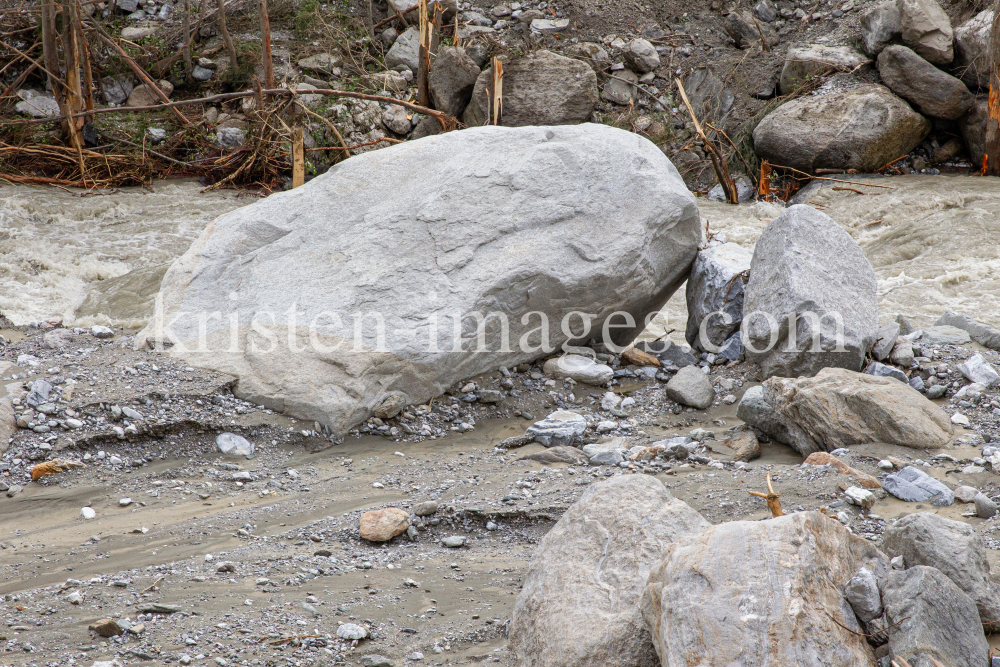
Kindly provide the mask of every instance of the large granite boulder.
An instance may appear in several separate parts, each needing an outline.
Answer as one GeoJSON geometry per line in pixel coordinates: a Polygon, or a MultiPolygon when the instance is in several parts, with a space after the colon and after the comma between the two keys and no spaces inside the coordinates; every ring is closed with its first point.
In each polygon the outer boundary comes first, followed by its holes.
{"type": "Polygon", "coordinates": [[[787,95],[792,93],[811,78],[826,73],[853,70],[867,61],[864,55],[847,46],[829,46],[818,44],[791,46],[786,53],[780,77],[780,90],[782,94],[787,95]]]}
{"type": "Polygon", "coordinates": [[[865,85],[848,90],[819,96],[800,97],[780,106],[765,117],[752,132],[756,153],[772,163],[811,172],[820,168],[854,169],[862,172],[875,170],[915,148],[930,131],[931,123],[883,86],[865,85]]]}
{"type": "Polygon", "coordinates": [[[890,654],[903,659],[912,667],[976,667],[990,664],[990,648],[979,620],[974,601],[941,572],[933,567],[917,566],[901,571],[893,571],[888,574],[882,595],[885,607],[885,616],[890,654]]]}
{"type": "Polygon", "coordinates": [[[954,55],[953,43],[954,33],[949,17],[936,0],[899,0],[901,19],[901,30],[903,42],[928,61],[938,65],[947,65],[952,62],[954,55]]]}
{"type": "Polygon", "coordinates": [[[810,378],[794,378],[774,377],[764,383],[763,400],[774,409],[774,417],[784,425],[789,435],[789,444],[805,456],[814,451],[830,451],[855,444],[879,442],[917,448],[937,449],[948,443],[952,435],[951,419],[943,410],[907,384],[890,377],[878,377],[837,368],[826,368],[810,378]]]}
{"type": "MultiPolygon", "coordinates": [[[[598,97],[597,78],[595,72],[587,63],[543,50],[510,61],[503,66],[501,125],[513,127],[535,125],[559,125],[585,123],[593,113],[598,97]]],[[[492,68],[487,68],[479,75],[473,91],[472,98],[463,115],[462,122],[471,127],[486,124],[490,117],[490,92],[492,88],[492,68]]]]}
{"type": "Polygon", "coordinates": [[[353,157],[300,188],[275,195],[216,219],[165,274],[152,322],[137,336],[137,346],[173,341],[169,352],[197,365],[236,375],[235,394],[345,433],[386,402],[404,405],[428,400],[463,379],[538,358],[569,341],[565,331],[583,331],[578,311],[592,314],[590,335],[599,335],[606,319],[612,344],[626,344],[638,333],[647,314],[658,311],[687,275],[703,236],[695,201],[672,164],[654,144],[637,135],[597,124],[572,127],[478,128],[434,136],[353,157]]]}
{"type": "Polygon", "coordinates": [[[989,564],[982,540],[970,525],[943,517],[931,512],[922,512],[905,516],[887,527],[883,536],[883,549],[889,557],[902,556],[904,565],[908,568],[921,565],[936,568],[955,583],[959,589],[971,597],[975,604],[982,624],[1000,628],[1000,586],[992,581],[989,564]]]}
{"type": "Polygon", "coordinates": [[[953,64],[953,69],[966,85],[973,89],[989,89],[989,36],[992,25],[994,13],[991,8],[981,12],[954,30],[954,38],[955,56],[953,64]]]}
{"type": "Polygon", "coordinates": [[[578,501],[572,505],[540,542],[514,606],[509,638],[518,666],[532,667],[659,667],[652,639],[639,611],[639,602],[649,574],[671,543],[709,528],[710,524],[680,499],[674,499],[659,480],[645,475],[627,475],[589,486],[578,501]]]}
{"type": "Polygon", "coordinates": [[[812,375],[824,368],[836,367],[860,370],[864,356],[874,342],[878,327],[877,280],[873,269],[856,242],[828,216],[806,205],[793,205],[770,222],[757,241],[744,296],[743,331],[747,358],[760,364],[765,377],[812,375]]]}
{"type": "Polygon", "coordinates": [[[851,534],[841,523],[818,512],[802,512],[765,521],[735,521],[714,526],[696,535],[677,541],[668,548],[662,563],[653,569],[641,605],[662,665],[697,665],[701,667],[725,667],[735,665],[796,665],[875,666],[874,653],[860,633],[864,633],[842,591],[858,570],[884,571],[889,563],[873,544],[851,534]]]}
{"type": "Polygon", "coordinates": [[[885,85],[896,94],[910,102],[920,113],[935,118],[955,120],[965,114],[973,105],[975,99],[966,86],[961,80],[942,71],[918,55],[910,48],[900,45],[886,47],[878,57],[878,71],[885,85]]]}
{"type": "Polygon", "coordinates": [[[725,243],[705,249],[699,252],[686,283],[686,298],[688,315],[685,337],[690,346],[698,350],[718,353],[719,349],[728,338],[741,328],[744,297],[744,278],[749,271],[753,253],[734,243],[725,243]]]}

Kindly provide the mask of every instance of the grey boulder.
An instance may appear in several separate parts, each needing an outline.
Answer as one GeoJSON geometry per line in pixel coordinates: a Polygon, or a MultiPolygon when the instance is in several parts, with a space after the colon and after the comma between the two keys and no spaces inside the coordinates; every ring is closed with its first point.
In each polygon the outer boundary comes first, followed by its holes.
{"type": "Polygon", "coordinates": [[[863,567],[851,578],[845,589],[845,596],[859,620],[866,624],[883,614],[883,607],[877,577],[869,568],[863,567]]]}
{"type": "Polygon", "coordinates": [[[889,557],[901,556],[906,567],[925,565],[938,569],[975,601],[982,624],[996,626],[1000,621],[1000,587],[991,580],[990,568],[982,541],[973,528],[967,524],[949,519],[930,512],[907,515],[887,527],[883,536],[883,549],[889,557]]]}
{"type": "Polygon", "coordinates": [[[698,350],[718,353],[719,347],[732,335],[739,330],[742,322],[744,295],[744,278],[750,267],[753,253],[734,243],[725,243],[708,248],[699,252],[686,283],[686,297],[688,317],[685,337],[689,345],[698,350]]]}
{"type": "Polygon", "coordinates": [[[636,72],[643,73],[649,72],[658,68],[660,64],[659,54],[650,42],[640,38],[632,40],[628,43],[623,51],[623,57],[630,68],[636,72]]]}
{"type": "MultiPolygon", "coordinates": [[[[500,124],[512,127],[535,125],[562,125],[583,123],[590,118],[598,99],[597,77],[593,69],[586,63],[543,50],[504,63],[503,80],[503,107],[500,124]]],[[[492,87],[492,68],[483,71],[476,82],[471,100],[462,118],[464,123],[471,127],[485,124],[489,119],[490,91],[492,87]]]]}
{"type": "Polygon", "coordinates": [[[890,44],[893,38],[901,33],[901,16],[898,2],[894,0],[889,0],[870,8],[861,15],[860,24],[862,39],[866,52],[872,56],[877,56],[884,48],[890,44]]]}
{"type": "Polygon", "coordinates": [[[464,379],[539,358],[545,345],[558,347],[569,341],[559,325],[573,310],[592,314],[592,331],[601,331],[606,319],[615,345],[631,342],[648,313],[657,312],[686,277],[702,237],[697,205],[673,165],[653,143],[630,132],[590,124],[576,127],[476,128],[439,135],[356,156],[299,188],[273,196],[217,218],[165,274],[152,322],[137,336],[137,346],[157,347],[170,340],[169,354],[236,376],[235,394],[343,432],[367,418],[390,394],[401,397],[405,405],[422,403],[464,379]],[[203,335],[196,313],[227,313],[222,319],[210,319],[203,335]],[[548,340],[542,341],[542,314],[550,321],[548,340]],[[461,339],[455,338],[455,312],[462,315],[461,339]],[[637,325],[621,327],[628,312],[637,325]],[[608,224],[615,225],[616,234],[607,238],[608,224]]]}
{"type": "Polygon", "coordinates": [[[872,348],[872,356],[879,361],[883,361],[888,358],[895,345],[900,333],[900,325],[894,322],[877,329],[875,342],[872,348]]]}
{"type": "Polygon", "coordinates": [[[428,77],[428,88],[435,108],[453,117],[459,117],[470,100],[480,69],[462,47],[453,47],[445,46],[440,48],[432,63],[428,77]]]}
{"type": "Polygon", "coordinates": [[[942,71],[905,46],[895,45],[884,49],[878,57],[878,71],[885,85],[896,94],[910,102],[921,113],[927,116],[948,120],[955,120],[964,115],[973,105],[975,99],[961,80],[942,71]]]}
{"type": "Polygon", "coordinates": [[[861,172],[872,171],[909,152],[925,138],[931,127],[931,123],[883,86],[864,85],[841,92],[833,92],[825,95],[800,97],[782,105],[767,115],[753,131],[754,148],[759,155],[773,163],[810,172],[820,168],[854,169],[861,172]]]}
{"type": "Polygon", "coordinates": [[[954,32],[948,16],[936,0],[899,0],[901,19],[901,30],[903,42],[923,58],[936,65],[947,65],[952,62],[954,55],[953,44],[954,32]]]}
{"type": "Polygon", "coordinates": [[[710,407],[715,397],[715,391],[708,376],[698,366],[687,366],[680,369],[668,382],[665,388],[666,397],[682,405],[693,407],[699,409],[706,409],[710,407]]]}
{"type": "Polygon", "coordinates": [[[843,594],[843,589],[859,569],[883,570],[888,567],[887,559],[869,542],[850,533],[841,523],[818,512],[802,512],[764,521],[734,521],[716,525],[696,535],[679,540],[667,548],[662,563],[652,570],[641,603],[642,614],[651,632],[662,665],[845,665],[875,667],[874,654],[863,637],[858,621],[843,594]]]}
{"type": "Polygon", "coordinates": [[[942,506],[948,506],[954,503],[954,493],[945,485],[918,468],[908,465],[897,473],[887,476],[883,481],[883,488],[895,497],[907,502],[919,502],[931,500],[933,505],[942,506]]]}
{"type": "Polygon", "coordinates": [[[387,68],[397,70],[401,68],[408,69],[416,75],[419,64],[419,31],[414,27],[409,27],[401,34],[397,38],[385,56],[385,61],[387,68]]]}
{"type": "Polygon", "coordinates": [[[879,442],[917,448],[939,448],[950,442],[952,431],[949,415],[907,384],[891,378],[873,376],[837,368],[825,368],[813,377],[786,378],[774,376],[764,383],[763,398],[789,433],[789,444],[805,456],[815,451],[831,451],[857,444],[879,442]]]}
{"type": "Polygon", "coordinates": [[[759,364],[765,377],[812,375],[824,368],[835,367],[859,371],[865,354],[873,344],[878,326],[877,282],[874,270],[855,241],[830,217],[806,205],[793,205],[770,222],[757,241],[751,264],[749,281],[745,289],[743,312],[743,332],[747,358],[759,364]]]}
{"type": "Polygon", "coordinates": [[[745,423],[777,441],[787,444],[791,442],[791,436],[787,428],[781,420],[774,408],[764,399],[764,386],[755,386],[747,389],[737,405],[737,417],[745,423]]]}
{"type": "Polygon", "coordinates": [[[519,665],[538,667],[660,667],[652,639],[638,608],[648,575],[671,543],[708,528],[710,524],[685,503],[672,497],[659,480],[645,475],[629,475],[590,485],[578,501],[568,509],[540,543],[528,569],[524,585],[515,602],[509,634],[511,648],[519,665]]]}
{"type": "Polygon", "coordinates": [[[989,37],[994,14],[992,9],[986,9],[967,21],[962,25],[954,29],[954,40],[955,56],[952,68],[971,89],[989,89],[989,37]]]}
{"type": "Polygon", "coordinates": [[[612,73],[603,87],[601,93],[601,97],[605,100],[623,106],[635,101],[637,97],[638,76],[630,70],[620,70],[612,73]]]}
{"type": "Polygon", "coordinates": [[[947,667],[978,667],[990,664],[990,648],[980,624],[974,601],[939,570],[929,566],[920,565],[900,571],[889,571],[883,593],[890,654],[904,659],[913,667],[933,667],[938,664],[947,667]]]}
{"type": "Polygon", "coordinates": [[[911,342],[923,345],[963,345],[967,344],[972,340],[969,332],[959,327],[948,325],[937,324],[929,327],[925,327],[910,334],[907,337],[911,342]]]}
{"type": "Polygon", "coordinates": [[[851,71],[857,68],[867,61],[864,55],[847,46],[829,46],[818,44],[792,46],[787,51],[780,78],[780,89],[782,94],[789,95],[811,78],[826,72],[851,71]]]}
{"type": "Polygon", "coordinates": [[[581,435],[587,430],[587,420],[581,415],[571,411],[559,410],[552,413],[545,418],[535,423],[525,431],[531,439],[547,447],[570,446],[581,435]]]}
{"type": "Polygon", "coordinates": [[[972,340],[988,348],[1000,351],[1000,331],[992,327],[985,325],[966,315],[947,312],[937,320],[936,325],[945,326],[950,326],[961,329],[967,332],[972,340]]]}

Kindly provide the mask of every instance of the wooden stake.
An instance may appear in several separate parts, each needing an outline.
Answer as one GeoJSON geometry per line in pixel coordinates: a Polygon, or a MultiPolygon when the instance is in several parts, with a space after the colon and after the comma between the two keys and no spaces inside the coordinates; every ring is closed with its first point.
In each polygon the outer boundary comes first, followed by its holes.
{"type": "Polygon", "coordinates": [[[770,473],[767,473],[767,481],[769,492],[765,494],[760,492],[752,491],[748,491],[748,494],[763,498],[766,500],[768,507],[772,514],[772,518],[783,516],[783,512],[779,500],[780,494],[776,493],[772,487],[770,473]]]}
{"type": "Polygon", "coordinates": [[[738,204],[738,193],[734,182],[729,173],[728,167],[722,154],[707,137],[686,95],[683,85],[679,79],[675,79],[679,92],[693,122],[696,132],[711,160],[713,168],[730,204],[738,204]]]}
{"type": "Polygon", "coordinates": [[[220,31],[222,35],[226,48],[230,58],[230,69],[235,70],[238,65],[238,56],[233,42],[227,28],[225,0],[217,0],[220,31]]]}
{"type": "Polygon", "coordinates": [[[293,164],[292,189],[299,187],[304,184],[304,152],[303,129],[300,127],[295,129],[292,135],[292,152],[293,164]]]}
{"type": "Polygon", "coordinates": [[[423,106],[430,106],[429,89],[428,81],[430,62],[430,44],[431,40],[430,29],[430,22],[428,21],[426,0],[420,0],[418,12],[419,22],[419,40],[417,86],[417,102],[423,106]]]}
{"type": "MultiPolygon", "coordinates": [[[[83,96],[87,111],[94,111],[93,94],[93,79],[89,46],[84,33],[81,16],[84,12],[79,0],[76,0],[76,17],[75,26],[77,33],[77,38],[80,45],[80,56],[83,62],[84,82],[83,96]]],[[[84,119],[84,124],[91,119],[88,117],[84,119]]]]}
{"type": "Polygon", "coordinates": [[[265,86],[270,89],[276,87],[275,84],[271,48],[271,34],[270,30],[267,4],[267,0],[259,0],[259,10],[262,40],[263,44],[262,63],[264,71],[265,86]]]}
{"type": "Polygon", "coordinates": [[[502,62],[499,58],[494,56],[492,59],[492,72],[493,76],[492,99],[491,107],[492,119],[494,125],[499,125],[502,115],[502,102],[503,66],[502,62]]]}
{"type": "Polygon", "coordinates": [[[771,166],[767,160],[763,160],[760,166],[760,174],[758,184],[758,196],[765,199],[770,195],[770,180],[771,166]]]}

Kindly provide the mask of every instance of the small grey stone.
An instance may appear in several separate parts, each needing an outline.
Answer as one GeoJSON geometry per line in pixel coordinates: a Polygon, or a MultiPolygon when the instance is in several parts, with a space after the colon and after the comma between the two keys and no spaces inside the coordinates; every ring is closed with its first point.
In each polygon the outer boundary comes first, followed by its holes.
{"type": "Polygon", "coordinates": [[[216,438],[216,444],[220,451],[225,454],[237,456],[252,456],[254,453],[254,445],[243,437],[232,433],[225,432],[220,434],[216,438]]]}
{"type": "Polygon", "coordinates": [[[715,391],[707,375],[696,366],[687,366],[679,370],[667,384],[665,390],[667,398],[683,405],[703,409],[710,407],[715,397],[715,391]]]}
{"type": "Polygon", "coordinates": [[[360,664],[364,667],[394,667],[394,662],[391,660],[381,655],[375,654],[369,654],[361,657],[360,664]]]}
{"type": "Polygon", "coordinates": [[[890,377],[905,383],[909,383],[909,379],[903,372],[896,368],[879,362],[871,362],[865,369],[863,373],[879,377],[890,377]]]}
{"type": "Polygon", "coordinates": [[[437,512],[439,505],[436,501],[424,501],[414,506],[413,511],[414,514],[419,517],[431,516],[437,512]]]}
{"type": "Polygon", "coordinates": [[[954,489],[956,499],[965,503],[972,503],[977,495],[979,494],[979,491],[973,487],[967,486],[959,486],[954,489]]]}
{"type": "Polygon", "coordinates": [[[362,626],[352,623],[346,623],[340,625],[337,629],[336,633],[338,637],[351,641],[365,639],[368,635],[368,631],[362,626]]]}
{"type": "Polygon", "coordinates": [[[463,536],[453,535],[443,538],[441,541],[442,545],[448,548],[458,548],[464,546],[466,542],[466,538],[463,536]]]}
{"type": "Polygon", "coordinates": [[[880,328],[876,333],[876,342],[872,349],[872,356],[879,361],[884,361],[890,354],[895,344],[900,332],[900,325],[894,322],[880,328]]]}
{"type": "Polygon", "coordinates": [[[192,68],[191,76],[198,81],[208,81],[214,76],[214,71],[203,67],[199,65],[197,65],[192,68]]]}
{"type": "Polygon", "coordinates": [[[877,580],[874,574],[868,568],[861,568],[852,578],[845,589],[845,596],[859,619],[866,624],[882,614],[883,609],[877,580]]]}
{"type": "Polygon", "coordinates": [[[109,339],[114,337],[114,332],[111,328],[104,326],[96,325],[91,328],[91,334],[95,337],[101,339],[109,339]]]}
{"type": "Polygon", "coordinates": [[[941,398],[946,393],[947,387],[945,384],[937,384],[927,389],[926,396],[927,398],[932,400],[941,398]]]}

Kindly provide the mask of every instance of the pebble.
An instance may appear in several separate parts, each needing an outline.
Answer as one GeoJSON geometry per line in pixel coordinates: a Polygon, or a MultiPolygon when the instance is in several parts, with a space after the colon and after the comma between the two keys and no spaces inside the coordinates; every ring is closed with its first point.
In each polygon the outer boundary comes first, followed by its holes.
{"type": "Polygon", "coordinates": [[[351,623],[344,623],[339,626],[336,633],[338,637],[351,641],[356,640],[362,640],[368,636],[368,631],[363,627],[359,625],[351,623]]]}
{"type": "Polygon", "coordinates": [[[983,519],[987,519],[991,518],[997,514],[997,504],[991,499],[983,493],[980,493],[975,496],[974,501],[977,516],[983,519]]]}
{"type": "Polygon", "coordinates": [[[458,548],[464,546],[466,542],[466,537],[454,535],[446,537],[441,540],[442,545],[448,548],[458,548]]]}
{"type": "Polygon", "coordinates": [[[81,510],[81,514],[83,518],[87,520],[94,519],[96,516],[96,512],[93,508],[89,507],[83,507],[81,510]]]}

